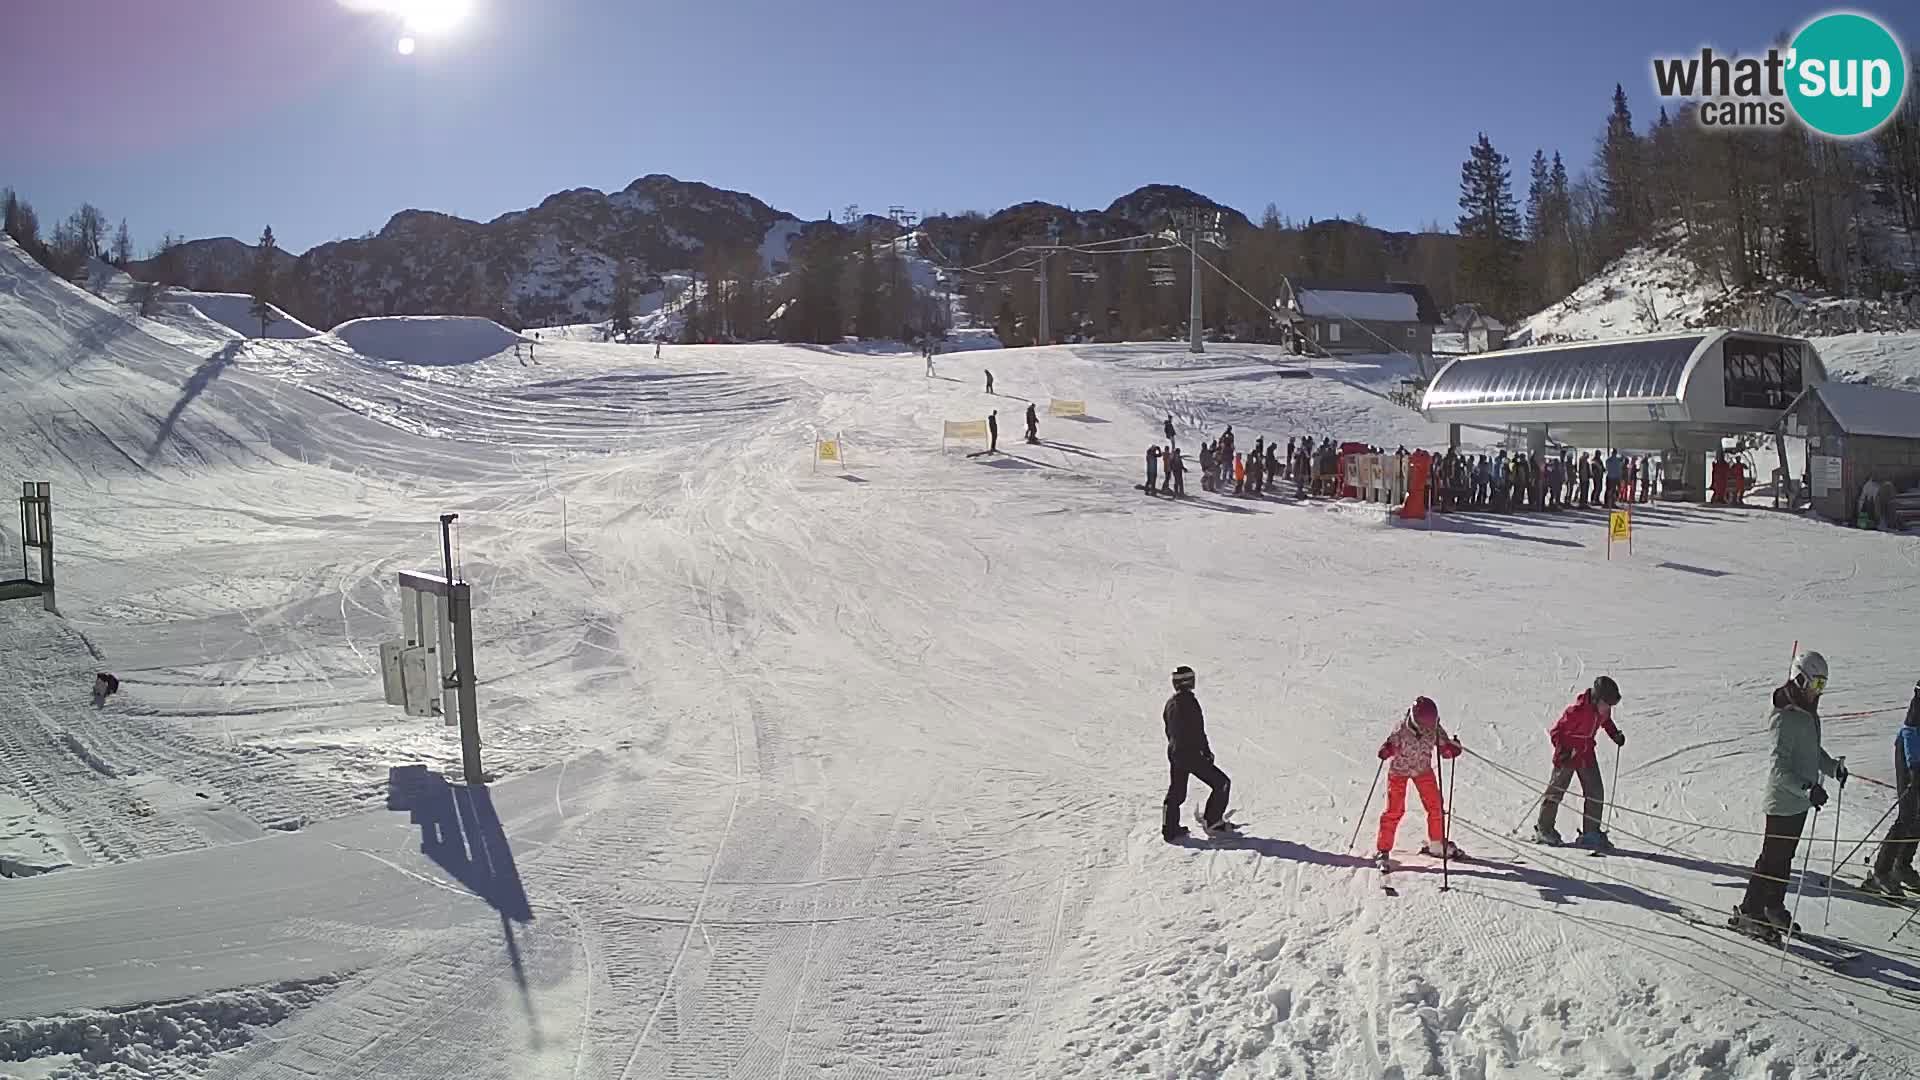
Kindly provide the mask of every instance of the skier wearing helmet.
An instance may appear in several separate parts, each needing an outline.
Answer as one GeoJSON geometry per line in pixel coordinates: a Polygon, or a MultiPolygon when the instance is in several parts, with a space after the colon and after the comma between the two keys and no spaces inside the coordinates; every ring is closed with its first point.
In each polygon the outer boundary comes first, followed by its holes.
{"type": "Polygon", "coordinates": [[[1442,759],[1455,758],[1461,751],[1461,744],[1440,726],[1437,707],[1431,699],[1421,696],[1403,716],[1378,750],[1378,757],[1388,764],[1389,777],[1386,804],[1379,823],[1375,858],[1383,870],[1387,869],[1390,853],[1405,810],[1407,786],[1410,780],[1418,791],[1427,819],[1428,840],[1421,850],[1426,855],[1460,857],[1461,852],[1445,835],[1443,802],[1434,763],[1436,751],[1442,759]]]}
{"type": "Polygon", "coordinates": [[[1558,808],[1574,777],[1579,776],[1583,794],[1582,830],[1575,843],[1604,851],[1613,846],[1600,827],[1605,793],[1596,753],[1597,731],[1604,729],[1617,746],[1623,746],[1626,738],[1612,720],[1612,711],[1621,699],[1620,689],[1612,678],[1603,674],[1571,704],[1549,730],[1553,751],[1553,770],[1541,803],[1535,834],[1536,842],[1558,846],[1563,842],[1556,826],[1558,808]]]}
{"type": "Polygon", "coordinates": [[[1830,757],[1821,746],[1821,725],[1817,710],[1828,679],[1828,665],[1821,653],[1809,651],[1794,658],[1790,679],[1773,693],[1768,725],[1772,739],[1771,770],[1763,806],[1766,832],[1745,895],[1729,925],[1753,936],[1776,940],[1793,922],[1784,904],[1793,859],[1809,813],[1827,803],[1827,793],[1821,783],[1823,775],[1832,776],[1843,786],[1848,776],[1844,760],[1830,757]]]}
{"type": "Polygon", "coordinates": [[[1233,826],[1225,820],[1231,781],[1215,764],[1205,731],[1203,713],[1194,693],[1196,678],[1192,668],[1182,664],[1172,672],[1173,693],[1164,705],[1163,714],[1171,779],[1163,805],[1163,839],[1171,843],[1187,835],[1189,831],[1179,823],[1189,775],[1198,778],[1212,789],[1201,816],[1201,825],[1210,832],[1232,831],[1233,826]]]}

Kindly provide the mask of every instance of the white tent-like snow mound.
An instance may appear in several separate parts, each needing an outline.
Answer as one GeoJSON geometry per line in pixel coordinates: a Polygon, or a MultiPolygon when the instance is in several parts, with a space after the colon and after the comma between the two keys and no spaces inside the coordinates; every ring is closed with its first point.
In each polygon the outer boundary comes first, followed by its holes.
{"type": "Polygon", "coordinates": [[[302,339],[318,336],[320,331],[288,314],[276,306],[269,305],[270,319],[263,333],[260,319],[253,315],[253,298],[243,293],[176,291],[169,294],[168,299],[183,302],[210,319],[247,338],[302,339]]]}
{"type": "Polygon", "coordinates": [[[357,352],[377,358],[419,365],[455,365],[472,363],[529,340],[491,320],[475,316],[385,316],[352,320],[335,327],[330,334],[357,352]]]}

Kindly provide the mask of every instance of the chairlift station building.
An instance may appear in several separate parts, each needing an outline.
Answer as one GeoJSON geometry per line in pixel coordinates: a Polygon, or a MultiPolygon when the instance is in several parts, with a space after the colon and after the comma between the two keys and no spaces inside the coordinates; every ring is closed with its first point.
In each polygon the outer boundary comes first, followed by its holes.
{"type": "Polygon", "coordinates": [[[1449,424],[1457,434],[1459,425],[1493,428],[1523,438],[1531,454],[1543,451],[1550,440],[1571,447],[1661,453],[1671,490],[1693,500],[1705,499],[1708,462],[1727,436],[1773,431],[1802,392],[1829,380],[1818,352],[1805,340],[1742,330],[1704,329],[1679,333],[1560,344],[1466,355],[1449,362],[1430,382],[1419,410],[1432,421],[1449,424]]]}

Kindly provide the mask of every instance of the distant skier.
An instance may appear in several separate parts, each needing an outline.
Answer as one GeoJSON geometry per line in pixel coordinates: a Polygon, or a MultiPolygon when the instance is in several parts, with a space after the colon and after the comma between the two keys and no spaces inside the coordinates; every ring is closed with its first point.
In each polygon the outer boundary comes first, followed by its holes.
{"type": "Polygon", "coordinates": [[[1821,746],[1821,724],[1817,710],[1828,679],[1828,665],[1820,653],[1809,651],[1795,657],[1789,680],[1773,692],[1768,725],[1772,739],[1771,768],[1762,809],[1765,816],[1764,839],[1743,899],[1729,925],[1753,936],[1774,940],[1791,928],[1792,919],[1785,906],[1792,863],[1809,812],[1825,805],[1828,795],[1821,783],[1823,773],[1844,786],[1848,773],[1843,760],[1830,757],[1821,746]]]}
{"type": "Polygon", "coordinates": [[[983,369],[985,376],[985,390],[988,395],[994,395],[994,381],[993,376],[990,370],[983,369]]]}
{"type": "Polygon", "coordinates": [[[1188,776],[1198,778],[1211,789],[1201,815],[1201,825],[1210,831],[1232,830],[1225,820],[1230,790],[1230,779],[1215,764],[1205,731],[1203,712],[1194,693],[1196,677],[1192,667],[1181,665],[1172,672],[1173,693],[1163,707],[1163,721],[1168,744],[1167,753],[1170,769],[1170,781],[1163,804],[1162,839],[1174,843],[1189,832],[1181,823],[1181,811],[1187,792],[1188,776]]]}
{"type": "Polygon", "coordinates": [[[923,357],[925,364],[925,376],[930,378],[935,376],[934,353],[930,345],[925,345],[922,349],[923,357]]]}
{"type": "Polygon", "coordinates": [[[119,683],[117,677],[107,672],[98,672],[92,687],[92,704],[96,707],[101,707],[107,698],[118,691],[119,683]]]}
{"type": "Polygon", "coordinates": [[[1605,793],[1596,751],[1596,733],[1603,728],[1618,746],[1623,746],[1626,738],[1612,720],[1612,711],[1622,698],[1614,679],[1601,674],[1590,689],[1581,693],[1549,730],[1553,750],[1553,770],[1541,804],[1535,832],[1536,842],[1557,845],[1563,842],[1556,826],[1558,808],[1576,774],[1580,780],[1584,801],[1581,832],[1575,843],[1604,851],[1613,846],[1601,827],[1605,793]]]}
{"type": "Polygon", "coordinates": [[[1873,873],[1864,886],[1867,891],[1880,892],[1894,898],[1902,898],[1906,889],[1920,890],[1920,875],[1914,868],[1916,846],[1920,846],[1920,683],[1916,683],[1904,722],[1894,740],[1894,786],[1899,793],[1896,817],[1877,853],[1873,873]]]}
{"type": "Polygon", "coordinates": [[[1457,758],[1462,746],[1440,725],[1437,707],[1431,699],[1422,695],[1402,717],[1377,752],[1380,759],[1389,763],[1386,804],[1378,826],[1375,860],[1385,869],[1405,810],[1407,785],[1411,781],[1419,794],[1427,819],[1428,840],[1421,850],[1427,855],[1459,857],[1461,852],[1445,835],[1443,801],[1434,762],[1436,751],[1441,759],[1457,758]]]}
{"type": "Polygon", "coordinates": [[[1172,483],[1171,493],[1173,497],[1180,498],[1185,496],[1184,485],[1184,459],[1181,449],[1176,445],[1172,445],[1169,463],[1169,471],[1172,483]]]}
{"type": "Polygon", "coordinates": [[[1030,444],[1035,444],[1039,442],[1037,435],[1038,421],[1036,408],[1033,403],[1029,403],[1026,410],[1026,441],[1030,444]]]}
{"type": "Polygon", "coordinates": [[[1149,447],[1146,456],[1146,481],[1143,490],[1150,496],[1156,494],[1156,482],[1161,449],[1155,444],[1149,447]]]}
{"type": "Polygon", "coordinates": [[[1201,482],[1202,490],[1211,491],[1215,489],[1215,447],[1213,443],[1203,442],[1200,449],[1199,464],[1202,476],[1201,482]]]}
{"type": "Polygon", "coordinates": [[[988,422],[990,438],[989,453],[997,452],[998,425],[997,420],[997,409],[989,413],[988,422]]]}
{"type": "Polygon", "coordinates": [[[1171,444],[1161,447],[1162,479],[1161,494],[1173,495],[1174,453],[1175,448],[1171,444]]]}
{"type": "Polygon", "coordinates": [[[1277,453],[1277,441],[1266,445],[1265,469],[1263,474],[1265,483],[1269,486],[1279,481],[1281,477],[1281,468],[1277,453]]]}
{"type": "Polygon", "coordinates": [[[657,337],[654,342],[655,347],[654,358],[658,360],[661,356],[662,342],[657,337]]]}
{"type": "Polygon", "coordinates": [[[1163,426],[1163,430],[1166,438],[1170,444],[1176,442],[1174,421],[1171,412],[1167,416],[1163,426]]]}
{"type": "Polygon", "coordinates": [[[1237,496],[1245,494],[1246,472],[1244,454],[1235,453],[1233,463],[1234,492],[1237,496]]]}

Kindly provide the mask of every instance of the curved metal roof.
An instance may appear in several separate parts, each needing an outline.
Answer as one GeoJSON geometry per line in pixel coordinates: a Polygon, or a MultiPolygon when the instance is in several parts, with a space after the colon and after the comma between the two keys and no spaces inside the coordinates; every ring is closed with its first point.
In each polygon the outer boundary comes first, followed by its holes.
{"type": "Polygon", "coordinates": [[[1583,403],[1607,400],[1679,400],[1689,359],[1712,332],[1547,346],[1476,354],[1457,358],[1436,376],[1423,399],[1422,410],[1505,404],[1583,403]],[[1608,373],[1613,377],[1610,396],[1607,387],[1608,373]]]}

